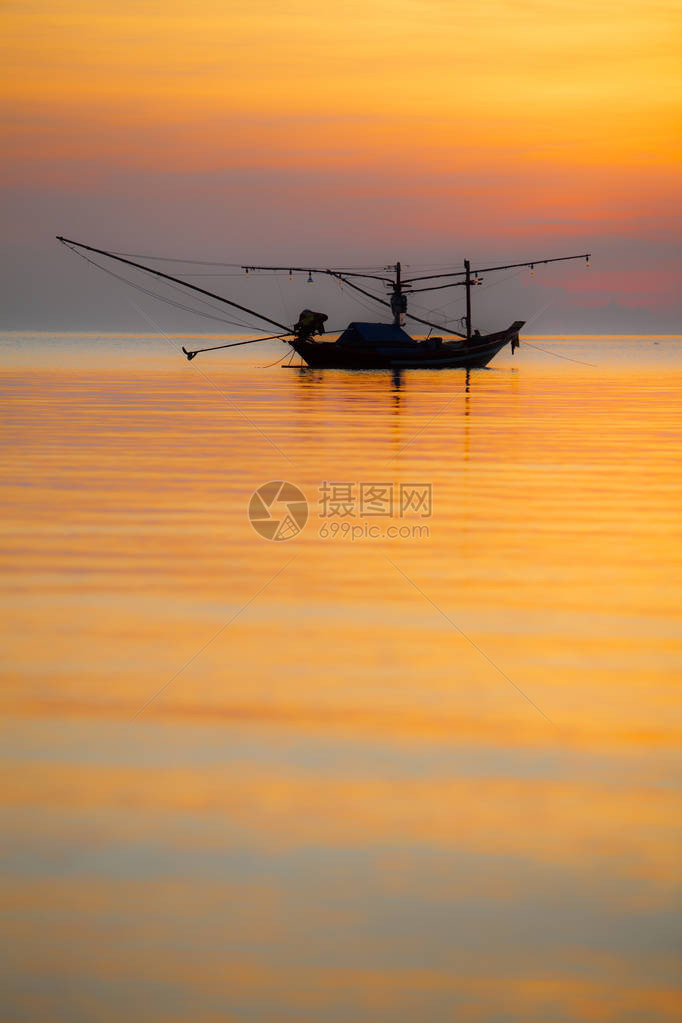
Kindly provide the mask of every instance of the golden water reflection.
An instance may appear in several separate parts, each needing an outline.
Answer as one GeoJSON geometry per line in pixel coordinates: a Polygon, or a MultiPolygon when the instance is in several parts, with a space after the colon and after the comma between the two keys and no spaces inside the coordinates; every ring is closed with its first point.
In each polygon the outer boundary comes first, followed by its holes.
{"type": "Polygon", "coordinates": [[[3,340],[3,617],[6,639],[3,744],[6,927],[5,1002],[10,1015],[35,1019],[266,1020],[677,1020],[675,912],[679,904],[679,768],[681,344],[679,340],[547,339],[563,362],[526,348],[487,371],[391,374],[260,369],[267,359],[242,354],[186,364],[170,347],[133,339],[13,338],[3,340]],[[426,537],[323,538],[319,489],[324,481],[433,485],[433,509],[426,537]],[[267,543],[254,532],[245,514],[252,491],[270,479],[289,479],[305,491],[312,511],[304,533],[287,543],[267,543]]]}

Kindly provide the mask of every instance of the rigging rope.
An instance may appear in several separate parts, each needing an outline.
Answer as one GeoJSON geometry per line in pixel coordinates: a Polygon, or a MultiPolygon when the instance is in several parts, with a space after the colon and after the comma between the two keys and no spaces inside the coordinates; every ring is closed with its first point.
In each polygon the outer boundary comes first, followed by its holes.
{"type": "Polygon", "coordinates": [[[91,265],[140,292],[172,306],[221,323],[233,326],[247,326],[247,325],[204,312],[176,301],[144,287],[106,267],[70,246],[66,246],[91,265]]]}
{"type": "MultiPolygon", "coordinates": [[[[221,316],[211,314],[179,302],[143,286],[105,266],[70,244],[63,242],[70,250],[93,266],[136,290],[171,306],[226,325],[241,327],[247,330],[263,332],[266,328],[253,325],[221,316]]],[[[164,285],[183,294],[178,285],[169,282],[164,285]]],[[[208,300],[201,298],[195,300],[208,305],[208,300]]]]}
{"type": "Polygon", "coordinates": [[[266,369],[271,368],[281,363],[282,363],[288,356],[291,360],[296,353],[292,347],[289,351],[285,351],[285,353],[276,361],[266,365],[257,367],[261,369],[266,369]]]}
{"type": "MultiPolygon", "coordinates": [[[[112,255],[133,259],[143,259],[174,263],[185,263],[191,265],[214,267],[213,266],[232,268],[243,271],[246,266],[252,267],[249,261],[235,262],[202,260],[183,257],[172,257],[146,254],[123,252],[115,250],[110,250],[112,255]]],[[[357,266],[344,265],[328,268],[341,272],[350,272],[354,270],[371,272],[370,271],[382,272],[387,268],[383,265],[357,266]]],[[[282,272],[281,276],[287,276],[286,272],[282,272]]],[[[243,272],[236,275],[242,276],[243,272]]]]}
{"type": "Polygon", "coordinates": [[[593,368],[600,368],[595,364],[593,364],[553,352],[531,343],[524,338],[522,342],[523,345],[540,351],[546,354],[562,359],[583,365],[593,368]]]}

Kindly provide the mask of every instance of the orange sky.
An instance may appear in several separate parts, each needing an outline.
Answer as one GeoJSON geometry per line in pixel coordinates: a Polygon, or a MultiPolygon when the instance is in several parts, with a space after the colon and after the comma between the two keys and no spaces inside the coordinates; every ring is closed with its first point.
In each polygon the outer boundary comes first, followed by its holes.
{"type": "MultiPolygon", "coordinates": [[[[465,248],[523,258],[549,246],[554,251],[605,247],[603,264],[631,271],[644,254],[653,271],[674,275],[672,245],[679,234],[679,208],[681,8],[665,0],[526,0],[486,0],[469,6],[436,0],[348,0],[344,3],[266,0],[258,5],[95,0],[27,0],[3,4],[3,177],[15,212],[17,190],[31,211],[41,204],[40,223],[70,234],[76,222],[84,239],[100,244],[133,244],[175,252],[208,252],[230,227],[237,257],[264,250],[248,237],[268,230],[267,244],[291,252],[293,237],[309,256],[326,257],[343,247],[345,259],[365,245],[368,226],[383,258],[395,258],[394,247],[437,256],[465,248]],[[78,215],[60,199],[78,200],[78,215]],[[623,239],[632,251],[626,259],[618,246],[623,239]],[[176,221],[176,234],[161,226],[176,221]]],[[[25,243],[32,231],[12,216],[14,239],[25,243]]],[[[677,279],[663,296],[647,300],[650,307],[674,301],[677,279]]],[[[631,292],[626,285],[607,294],[618,300],[631,292]]]]}

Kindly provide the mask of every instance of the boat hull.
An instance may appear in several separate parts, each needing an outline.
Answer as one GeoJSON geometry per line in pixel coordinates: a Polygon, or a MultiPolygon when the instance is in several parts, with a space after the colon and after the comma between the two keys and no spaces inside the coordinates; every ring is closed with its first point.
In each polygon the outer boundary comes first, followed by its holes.
{"type": "Polygon", "coordinates": [[[402,344],[369,344],[363,347],[342,345],[337,342],[315,341],[297,338],[289,343],[310,367],[336,369],[397,369],[484,368],[503,347],[518,340],[518,332],[525,323],[518,321],[505,330],[490,334],[434,345],[427,341],[402,344]]]}

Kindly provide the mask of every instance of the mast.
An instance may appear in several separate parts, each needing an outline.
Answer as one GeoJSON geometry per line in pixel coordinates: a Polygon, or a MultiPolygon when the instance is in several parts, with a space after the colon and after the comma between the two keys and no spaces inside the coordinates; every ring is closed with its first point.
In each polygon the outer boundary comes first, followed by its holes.
{"type": "Polygon", "coordinates": [[[401,264],[399,260],[396,264],[396,281],[394,290],[394,294],[396,298],[396,302],[397,310],[394,310],[394,326],[400,326],[401,315],[400,302],[402,298],[401,279],[401,264]]]}
{"type": "Polygon", "coordinates": [[[407,309],[407,297],[404,293],[404,285],[401,279],[401,263],[397,262],[395,266],[396,276],[392,283],[392,293],[390,302],[390,306],[394,316],[393,325],[397,327],[402,327],[402,318],[407,309]]]}
{"type": "Polygon", "coordinates": [[[468,340],[471,336],[472,332],[471,313],[471,282],[470,261],[466,258],[464,262],[466,278],[465,276],[466,298],[466,334],[468,340]]]}

